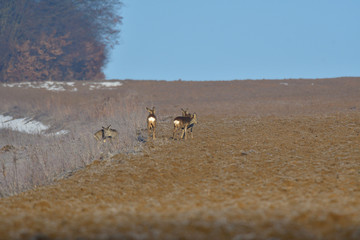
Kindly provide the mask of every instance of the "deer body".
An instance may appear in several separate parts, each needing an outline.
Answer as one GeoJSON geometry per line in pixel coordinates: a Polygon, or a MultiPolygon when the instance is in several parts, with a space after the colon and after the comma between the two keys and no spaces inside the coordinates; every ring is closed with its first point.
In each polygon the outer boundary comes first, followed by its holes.
{"type": "Polygon", "coordinates": [[[110,125],[107,127],[102,127],[102,129],[98,131],[94,134],[95,139],[99,142],[102,141],[105,143],[108,138],[112,144],[113,139],[117,140],[119,139],[119,135],[117,130],[109,128],[112,126],[110,125]]]}
{"type": "Polygon", "coordinates": [[[149,113],[148,117],[147,118],[147,123],[148,135],[150,136],[152,133],[152,138],[154,139],[156,138],[155,134],[156,130],[156,126],[157,120],[155,114],[155,107],[154,107],[151,109],[150,109],[146,107],[146,108],[149,113]]]}
{"type": "Polygon", "coordinates": [[[179,130],[181,129],[182,131],[180,139],[184,138],[187,139],[187,130],[190,130],[191,136],[191,138],[193,138],[193,134],[192,131],[193,127],[197,122],[197,116],[195,112],[194,114],[193,114],[189,116],[180,116],[175,118],[174,121],[173,139],[174,139],[175,133],[179,130]]]}

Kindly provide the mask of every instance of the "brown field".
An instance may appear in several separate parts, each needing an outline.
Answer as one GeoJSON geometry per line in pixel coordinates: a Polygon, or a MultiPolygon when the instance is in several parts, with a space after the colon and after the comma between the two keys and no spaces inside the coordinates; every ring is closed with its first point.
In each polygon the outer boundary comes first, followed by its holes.
{"type": "MultiPolygon", "coordinates": [[[[67,177],[50,184],[13,196],[0,199],[0,239],[240,239],[360,239],[360,78],[338,78],[338,79],[208,82],[125,81],[119,91],[97,92],[88,99],[101,99],[106,95],[134,99],[145,113],[134,118],[144,117],[142,128],[146,128],[146,106],[156,106],[158,120],[157,139],[127,146],[127,153],[123,151],[105,160],[97,160],[67,177]],[[199,122],[194,128],[194,138],[180,141],[172,140],[172,119],[181,113],[181,107],[197,113],[199,122]],[[134,148],[133,152],[128,151],[130,147],[134,148]]],[[[7,110],[12,109],[9,99],[7,110]]],[[[127,118],[126,111],[122,117],[127,118]]]]}

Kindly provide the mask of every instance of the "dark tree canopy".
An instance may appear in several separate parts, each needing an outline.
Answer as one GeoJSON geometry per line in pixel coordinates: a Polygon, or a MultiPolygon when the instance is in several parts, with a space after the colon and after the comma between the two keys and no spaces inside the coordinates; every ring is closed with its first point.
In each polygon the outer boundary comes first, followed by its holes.
{"type": "Polygon", "coordinates": [[[59,81],[78,80],[87,80],[105,78],[102,69],[106,63],[109,49],[117,43],[121,21],[119,10],[121,2],[117,0],[1,0],[0,9],[0,81],[4,82],[23,81],[55,80],[59,81]]]}

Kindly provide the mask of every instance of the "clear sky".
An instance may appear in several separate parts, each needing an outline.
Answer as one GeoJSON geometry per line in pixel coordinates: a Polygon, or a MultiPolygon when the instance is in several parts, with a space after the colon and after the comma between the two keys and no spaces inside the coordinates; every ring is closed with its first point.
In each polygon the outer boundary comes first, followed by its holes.
{"type": "Polygon", "coordinates": [[[104,70],[107,79],[139,79],[162,80],[211,80],[256,79],[314,78],[349,76],[360,76],[360,0],[168,0],[123,0],[124,5],[120,12],[124,19],[121,28],[120,44],[111,51],[109,62],[104,70]]]}

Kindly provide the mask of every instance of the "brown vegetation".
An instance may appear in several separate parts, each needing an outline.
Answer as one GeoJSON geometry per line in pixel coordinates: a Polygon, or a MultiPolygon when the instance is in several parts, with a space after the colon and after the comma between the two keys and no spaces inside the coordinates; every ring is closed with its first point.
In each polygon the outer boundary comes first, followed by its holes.
{"type": "Polygon", "coordinates": [[[105,77],[101,70],[106,63],[108,49],[115,43],[119,33],[118,26],[121,22],[121,17],[116,13],[121,4],[119,0],[83,1],[61,0],[50,1],[20,0],[2,0],[0,7],[0,82],[57,80],[58,81],[100,79],[105,77]]]}
{"type": "Polygon", "coordinates": [[[49,183],[62,176],[70,174],[75,169],[81,168],[92,162],[93,160],[106,157],[108,153],[125,152],[133,151],[134,146],[138,144],[136,130],[140,129],[146,116],[135,95],[120,87],[119,90],[95,90],[89,91],[80,81],[73,84],[78,91],[53,92],[42,89],[35,89],[0,87],[0,114],[16,117],[30,117],[52,127],[42,135],[31,135],[0,128],[0,149],[7,145],[16,147],[0,155],[0,166],[3,174],[0,174],[0,196],[12,195],[37,186],[49,183]],[[94,132],[104,125],[110,125],[118,130],[118,138],[114,141],[107,142],[99,146],[93,136],[94,132]],[[61,130],[65,130],[70,133],[63,135],[52,135],[61,130]]]}
{"type": "MultiPolygon", "coordinates": [[[[180,82],[126,81],[120,90],[106,92],[110,96],[119,94],[118,100],[132,96],[145,113],[144,103],[152,103],[158,111],[157,139],[132,146],[143,150],[134,154],[120,153],[104,161],[97,160],[67,178],[62,179],[51,185],[42,187],[0,200],[0,235],[9,239],[224,239],[360,239],[360,233],[360,126],[360,78],[345,79],[267,81],[200,82],[180,82]],[[182,107],[198,112],[199,122],[195,127],[196,135],[186,141],[171,141],[172,121],[182,107]]],[[[147,129],[143,114],[138,127],[147,129]]],[[[93,98],[103,99],[103,91],[97,91],[93,98]]],[[[131,107],[128,114],[116,115],[118,117],[131,118],[131,107]]]]}

